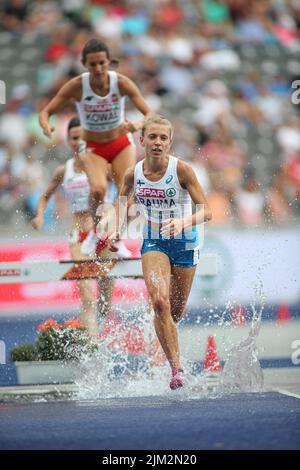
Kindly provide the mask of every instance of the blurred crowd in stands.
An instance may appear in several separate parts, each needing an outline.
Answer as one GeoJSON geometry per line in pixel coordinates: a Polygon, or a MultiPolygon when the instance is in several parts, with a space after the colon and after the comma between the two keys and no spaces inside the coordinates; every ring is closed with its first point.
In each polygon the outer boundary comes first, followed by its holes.
{"type": "MultiPolygon", "coordinates": [[[[300,222],[300,104],[300,0],[34,0],[3,0],[0,7],[0,79],[6,82],[6,105],[0,104],[0,220],[13,223],[21,216],[26,224],[35,210],[38,199],[54,167],[70,155],[65,143],[67,122],[76,112],[72,106],[53,118],[57,130],[51,142],[43,135],[38,124],[38,112],[66,81],[84,70],[80,61],[82,46],[93,36],[106,41],[119,64],[116,70],[129,76],[137,83],[153,110],[167,116],[175,126],[173,154],[191,162],[204,188],[213,211],[212,225],[257,227],[263,224],[288,225],[300,222]]],[[[48,209],[48,224],[56,214],[63,220],[68,212],[62,192],[48,209]]],[[[128,119],[140,117],[128,106],[128,119]]],[[[138,158],[141,158],[141,149],[136,135],[138,158]]]]}

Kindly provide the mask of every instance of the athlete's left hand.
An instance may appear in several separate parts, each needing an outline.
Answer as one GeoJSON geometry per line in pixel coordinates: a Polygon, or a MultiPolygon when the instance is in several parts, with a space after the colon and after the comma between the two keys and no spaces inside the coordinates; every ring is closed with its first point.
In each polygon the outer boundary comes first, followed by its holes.
{"type": "Polygon", "coordinates": [[[125,120],[123,124],[124,129],[126,132],[130,132],[133,133],[137,131],[141,128],[141,123],[140,121],[136,121],[132,122],[132,121],[125,120]]]}
{"type": "Polygon", "coordinates": [[[182,233],[184,227],[183,220],[184,219],[167,219],[162,225],[162,227],[160,231],[162,236],[167,238],[176,236],[177,235],[181,233],[182,233]]]}

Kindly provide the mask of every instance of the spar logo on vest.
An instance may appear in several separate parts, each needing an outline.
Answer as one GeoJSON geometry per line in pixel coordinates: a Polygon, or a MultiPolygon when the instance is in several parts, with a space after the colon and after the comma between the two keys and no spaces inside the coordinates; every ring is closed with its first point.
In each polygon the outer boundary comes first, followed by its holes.
{"type": "Polygon", "coordinates": [[[138,199],[141,204],[147,207],[160,208],[170,208],[176,206],[176,204],[173,198],[177,192],[174,188],[170,188],[165,191],[164,189],[139,187],[136,190],[136,195],[138,199]]]}

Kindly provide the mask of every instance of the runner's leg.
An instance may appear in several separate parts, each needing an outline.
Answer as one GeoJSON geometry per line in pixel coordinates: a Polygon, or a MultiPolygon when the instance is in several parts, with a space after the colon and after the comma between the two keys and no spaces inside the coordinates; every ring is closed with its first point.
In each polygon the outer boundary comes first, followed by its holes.
{"type": "MultiPolygon", "coordinates": [[[[96,312],[96,303],[93,296],[92,281],[88,280],[77,281],[80,292],[81,300],[81,304],[80,319],[83,325],[91,335],[97,335],[99,329],[97,321],[96,312]]],[[[71,255],[74,260],[87,258],[81,253],[80,247],[80,243],[70,244],[71,255]]]]}
{"type": "Polygon", "coordinates": [[[142,263],[145,282],[155,314],[154,321],[155,330],[162,347],[169,362],[172,368],[180,368],[179,355],[179,348],[177,330],[176,326],[171,315],[170,296],[170,282],[171,268],[169,258],[163,253],[155,251],[145,253],[142,257],[142,263]]]}
{"type": "Polygon", "coordinates": [[[130,144],[126,147],[113,159],[112,164],[112,172],[113,178],[117,185],[119,190],[120,190],[126,170],[135,166],[136,162],[136,151],[134,146],[130,144]]]}
{"type": "Polygon", "coordinates": [[[175,267],[173,265],[172,269],[170,297],[171,307],[171,314],[173,319],[175,323],[178,323],[182,318],[184,314],[186,304],[189,296],[193,281],[196,269],[196,267],[187,268],[175,267]]]}
{"type": "Polygon", "coordinates": [[[103,158],[97,155],[90,152],[86,152],[88,153],[81,154],[81,160],[83,164],[85,171],[88,177],[90,188],[90,210],[94,223],[95,228],[100,218],[96,215],[98,206],[103,203],[107,186],[107,180],[108,162],[103,158]]]}
{"type": "MultiPolygon", "coordinates": [[[[130,144],[122,150],[112,162],[112,174],[113,178],[116,183],[118,188],[119,193],[123,181],[124,175],[128,168],[133,168],[136,163],[136,153],[135,146],[130,144]]],[[[129,257],[130,253],[128,249],[124,245],[122,240],[121,240],[115,244],[118,249],[119,256],[125,257],[129,257]]]]}

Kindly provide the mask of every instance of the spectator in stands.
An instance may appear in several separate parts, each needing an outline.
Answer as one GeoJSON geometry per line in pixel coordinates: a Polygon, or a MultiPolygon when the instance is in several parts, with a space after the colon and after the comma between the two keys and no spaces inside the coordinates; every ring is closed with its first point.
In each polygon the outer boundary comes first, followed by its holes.
{"type": "Polygon", "coordinates": [[[294,197],[300,197],[300,149],[298,149],[293,155],[289,157],[285,166],[284,169],[287,180],[287,184],[288,184],[294,197]]]}
{"type": "Polygon", "coordinates": [[[256,227],[262,224],[265,203],[265,199],[263,194],[260,188],[260,184],[257,179],[253,168],[248,168],[244,178],[244,182],[241,188],[236,192],[235,197],[235,205],[238,219],[241,224],[244,225],[256,227]]]}
{"type": "Polygon", "coordinates": [[[222,173],[214,173],[210,175],[210,179],[212,184],[212,189],[207,196],[207,200],[212,212],[212,219],[211,221],[214,226],[220,226],[229,225],[233,220],[232,207],[230,199],[228,193],[224,190],[222,178],[222,173]]]}
{"type": "Polygon", "coordinates": [[[20,182],[20,169],[22,172],[22,162],[18,161],[14,149],[10,143],[3,140],[0,144],[0,217],[5,224],[6,224],[12,220],[16,209],[21,207],[20,206],[19,202],[22,190],[20,182]]]}
{"type": "Polygon", "coordinates": [[[283,160],[285,161],[287,157],[300,149],[300,132],[299,134],[300,122],[299,117],[294,115],[290,115],[286,121],[286,122],[281,125],[278,129],[276,135],[277,140],[280,147],[283,153],[283,160]]]}
{"type": "Polygon", "coordinates": [[[6,0],[4,7],[4,15],[2,20],[2,24],[9,30],[14,31],[22,28],[22,26],[27,17],[28,11],[28,4],[27,0],[6,0]]]}
{"type": "MultiPolygon", "coordinates": [[[[24,186],[25,191],[24,192],[26,212],[28,219],[31,219],[35,214],[39,199],[42,193],[43,188],[45,184],[45,172],[42,164],[34,157],[30,155],[27,155],[26,165],[23,171],[22,176],[22,182],[24,186]]],[[[53,203],[51,208],[50,206],[50,214],[48,211],[46,221],[49,223],[48,217],[53,210],[53,203]]]]}
{"type": "MultiPolygon", "coordinates": [[[[182,138],[173,144],[175,153],[184,147],[192,154],[196,153],[196,159],[201,168],[208,166],[223,182],[223,189],[229,198],[240,189],[242,169],[248,161],[261,172],[260,176],[268,195],[267,182],[271,180],[269,171],[283,163],[286,171],[291,159],[300,149],[298,106],[291,104],[291,74],[298,80],[297,51],[299,47],[300,8],[297,1],[245,0],[156,0],[150,2],[123,0],[119,2],[108,0],[73,0],[51,1],[5,0],[0,3],[0,56],[1,78],[7,84],[7,106],[1,109],[0,122],[0,137],[12,146],[12,173],[9,177],[9,185],[4,184],[7,175],[0,163],[2,183],[2,197],[6,195],[14,203],[20,199],[18,176],[25,153],[40,157],[44,172],[51,171],[57,163],[67,157],[66,148],[63,143],[67,120],[75,111],[73,105],[59,113],[54,124],[59,131],[51,145],[45,145],[42,134],[37,128],[37,114],[43,106],[44,96],[52,97],[64,83],[84,71],[80,61],[82,48],[92,35],[108,41],[113,56],[121,59],[118,71],[132,79],[137,83],[144,97],[154,111],[164,109],[165,114],[185,122],[177,135],[182,138]],[[31,48],[34,56],[44,58],[38,63],[25,61],[27,51],[30,58],[31,48]],[[236,143],[243,156],[241,163],[235,149],[223,139],[236,143]],[[254,155],[262,154],[260,161],[266,161],[265,169],[257,165],[254,155]],[[31,143],[27,145],[28,135],[31,143]]],[[[295,197],[294,176],[288,176],[286,190],[291,204],[295,197]]],[[[130,121],[139,119],[133,107],[125,110],[130,121]]],[[[276,202],[273,182],[270,189],[270,198],[276,202]]],[[[0,155],[7,151],[4,144],[0,145],[0,155]]],[[[289,175],[295,175],[295,169],[289,167],[289,175]]],[[[139,143],[137,133],[134,142],[139,143]]]]}
{"type": "Polygon", "coordinates": [[[266,195],[266,208],[265,206],[266,213],[267,223],[273,223],[281,225],[290,221],[291,215],[291,209],[289,205],[287,194],[286,183],[286,179],[283,172],[280,168],[275,174],[272,181],[271,187],[267,190],[266,195]]]}

